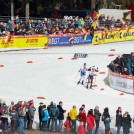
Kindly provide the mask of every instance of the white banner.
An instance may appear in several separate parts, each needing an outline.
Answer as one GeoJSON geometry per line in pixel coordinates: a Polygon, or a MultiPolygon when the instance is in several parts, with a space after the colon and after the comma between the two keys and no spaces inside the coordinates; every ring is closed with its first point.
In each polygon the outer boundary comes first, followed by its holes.
{"type": "Polygon", "coordinates": [[[117,73],[111,72],[109,69],[109,79],[110,87],[114,89],[128,93],[134,94],[134,77],[132,76],[121,75],[117,73]]]}

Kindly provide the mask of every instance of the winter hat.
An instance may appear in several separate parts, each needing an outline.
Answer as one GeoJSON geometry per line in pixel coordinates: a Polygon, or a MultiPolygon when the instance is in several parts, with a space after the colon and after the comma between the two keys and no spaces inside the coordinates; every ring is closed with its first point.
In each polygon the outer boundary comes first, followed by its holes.
{"type": "Polygon", "coordinates": [[[16,110],[16,107],[13,107],[12,110],[16,110]]]}
{"type": "Polygon", "coordinates": [[[86,66],[86,63],[84,63],[84,66],[86,66]]]}
{"type": "Polygon", "coordinates": [[[43,104],[43,102],[40,102],[40,104],[43,104]]]}

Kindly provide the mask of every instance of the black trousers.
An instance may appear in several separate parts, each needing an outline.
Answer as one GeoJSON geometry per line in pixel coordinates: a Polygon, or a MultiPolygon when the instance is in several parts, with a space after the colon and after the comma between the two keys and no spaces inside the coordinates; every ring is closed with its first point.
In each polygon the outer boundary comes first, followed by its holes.
{"type": "Polygon", "coordinates": [[[34,119],[30,118],[28,120],[28,130],[32,130],[33,120],[34,119]]]}
{"type": "Polygon", "coordinates": [[[16,131],[16,127],[18,122],[18,120],[11,120],[11,129],[13,133],[16,131]]]}
{"type": "Polygon", "coordinates": [[[39,127],[41,131],[42,129],[42,119],[39,119],[39,127]]]}
{"type": "Polygon", "coordinates": [[[25,115],[24,118],[24,129],[25,129],[29,128],[27,126],[28,119],[27,121],[27,115],[25,115]]]}
{"type": "Polygon", "coordinates": [[[95,120],[96,127],[95,130],[95,134],[99,133],[98,132],[99,126],[99,120],[95,120]]]}

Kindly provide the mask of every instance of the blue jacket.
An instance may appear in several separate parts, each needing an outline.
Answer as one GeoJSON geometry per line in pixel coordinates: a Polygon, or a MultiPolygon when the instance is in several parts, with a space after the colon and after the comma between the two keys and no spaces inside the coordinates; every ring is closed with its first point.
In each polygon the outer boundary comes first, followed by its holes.
{"type": "Polygon", "coordinates": [[[110,128],[110,124],[111,120],[104,120],[105,126],[108,128],[110,128]]]}
{"type": "Polygon", "coordinates": [[[60,113],[58,108],[56,106],[52,106],[49,112],[50,118],[52,118],[57,119],[60,113]],[[53,107],[54,108],[56,108],[56,116],[53,117],[51,114],[52,112],[53,107]]]}
{"type": "Polygon", "coordinates": [[[48,121],[49,119],[49,114],[47,109],[42,109],[41,113],[41,117],[42,116],[42,112],[46,113],[45,114],[45,117],[42,117],[42,120],[43,121],[48,121]]]}

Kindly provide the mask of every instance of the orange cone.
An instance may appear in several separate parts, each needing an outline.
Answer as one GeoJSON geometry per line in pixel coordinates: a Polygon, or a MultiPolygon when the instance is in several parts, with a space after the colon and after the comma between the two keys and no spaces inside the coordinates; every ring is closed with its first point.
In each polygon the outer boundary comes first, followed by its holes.
{"type": "Polygon", "coordinates": [[[116,55],[113,54],[108,55],[109,57],[114,56],[116,55]]]}
{"type": "Polygon", "coordinates": [[[124,93],[120,93],[120,95],[124,95],[124,93]]]}
{"type": "Polygon", "coordinates": [[[33,63],[33,61],[29,61],[26,63],[33,63]]]}
{"type": "Polygon", "coordinates": [[[60,59],[64,59],[61,57],[57,58],[60,59]]]}
{"type": "Polygon", "coordinates": [[[72,58],[72,60],[76,60],[78,58],[72,58]]]}
{"type": "Polygon", "coordinates": [[[0,65],[0,67],[4,67],[4,65],[0,65]]]}
{"type": "Polygon", "coordinates": [[[99,85],[92,85],[92,87],[97,87],[99,85]]]}
{"type": "Polygon", "coordinates": [[[105,89],[103,88],[99,89],[103,91],[105,89]]]}
{"type": "Polygon", "coordinates": [[[105,72],[101,72],[98,74],[107,74],[105,72]]]}
{"type": "Polygon", "coordinates": [[[95,73],[93,76],[97,76],[95,73]]]}
{"type": "Polygon", "coordinates": [[[37,97],[37,99],[46,99],[43,97],[37,97]]]}
{"type": "Polygon", "coordinates": [[[110,51],[117,51],[115,49],[111,49],[110,51]]]}

